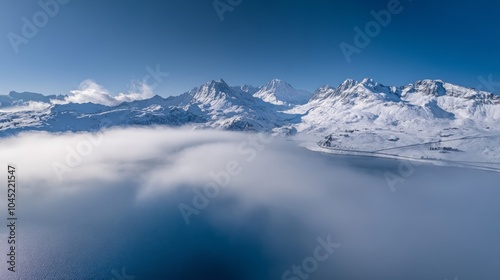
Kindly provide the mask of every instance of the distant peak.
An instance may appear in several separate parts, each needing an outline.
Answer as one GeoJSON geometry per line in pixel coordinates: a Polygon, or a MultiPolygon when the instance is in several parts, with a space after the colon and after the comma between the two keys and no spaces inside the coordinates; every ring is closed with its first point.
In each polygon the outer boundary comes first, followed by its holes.
{"type": "Polygon", "coordinates": [[[372,84],[376,84],[376,83],[373,79],[369,78],[365,78],[360,82],[363,84],[370,84],[368,85],[372,84]]]}
{"type": "Polygon", "coordinates": [[[234,87],[235,88],[240,90],[246,93],[253,94],[260,90],[261,89],[250,85],[246,85],[245,83],[245,85],[234,87]]]}
{"type": "Polygon", "coordinates": [[[347,79],[339,85],[339,87],[341,90],[345,90],[353,87],[358,83],[356,81],[350,78],[347,79]]]}
{"type": "Polygon", "coordinates": [[[411,85],[412,88],[411,91],[419,91],[427,95],[441,96],[446,94],[446,89],[444,88],[444,84],[445,84],[442,80],[438,80],[424,79],[425,80],[420,80],[416,81],[414,85],[411,85]]]}
{"type": "Polygon", "coordinates": [[[214,80],[207,82],[201,86],[196,88],[192,89],[189,93],[196,98],[207,99],[217,99],[225,96],[228,94],[233,94],[233,90],[231,88],[222,78],[218,80],[214,80]]]}
{"type": "Polygon", "coordinates": [[[331,85],[327,84],[326,84],[322,86],[317,90],[327,90],[334,89],[331,85]]]}
{"type": "Polygon", "coordinates": [[[280,79],[275,79],[277,78],[273,79],[272,79],[269,84],[279,86],[283,85],[287,85],[289,84],[284,81],[280,79]]]}
{"type": "Polygon", "coordinates": [[[262,88],[265,90],[278,90],[278,89],[282,90],[289,89],[293,89],[293,87],[291,85],[280,79],[273,79],[262,88]]]}
{"type": "Polygon", "coordinates": [[[208,86],[212,86],[219,85],[228,86],[228,85],[223,79],[220,79],[216,80],[212,80],[205,84],[208,86]]]}
{"type": "Polygon", "coordinates": [[[437,79],[425,79],[421,80],[417,80],[415,83],[415,85],[430,85],[441,84],[441,85],[445,83],[443,80],[437,79]]]}
{"type": "Polygon", "coordinates": [[[289,84],[282,80],[275,78],[268,83],[264,86],[260,88],[260,90],[253,95],[253,96],[261,99],[269,103],[280,105],[305,104],[309,99],[311,95],[309,92],[295,89],[289,84]]]}
{"type": "Polygon", "coordinates": [[[221,77],[221,79],[214,81],[217,83],[226,84],[227,86],[227,84],[221,77]]]}
{"type": "Polygon", "coordinates": [[[205,84],[204,87],[211,88],[212,88],[218,91],[223,91],[230,88],[228,84],[222,79],[218,79],[220,80],[213,80],[205,84]]]}
{"type": "Polygon", "coordinates": [[[152,99],[156,100],[159,99],[164,99],[164,98],[157,94],[156,94],[149,99],[152,99]]]}

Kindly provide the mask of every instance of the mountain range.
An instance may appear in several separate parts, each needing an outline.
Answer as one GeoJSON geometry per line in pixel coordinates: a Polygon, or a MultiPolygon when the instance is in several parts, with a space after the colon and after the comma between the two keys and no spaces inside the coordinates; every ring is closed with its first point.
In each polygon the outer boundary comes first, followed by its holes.
{"type": "MultiPolygon", "coordinates": [[[[0,137],[32,130],[54,132],[77,131],[95,131],[104,127],[146,125],[161,125],[176,126],[191,125],[197,128],[208,128],[228,130],[266,132],[303,139],[324,140],[322,147],[331,149],[373,151],[393,148],[404,143],[409,145],[478,136],[490,137],[500,130],[500,95],[448,83],[441,80],[420,80],[406,86],[387,86],[367,78],[360,81],[348,79],[337,86],[324,85],[312,93],[294,88],[283,80],[274,79],[262,87],[245,86],[230,86],[223,80],[210,81],[181,95],[164,98],[158,95],[147,99],[124,102],[115,106],[91,103],[68,103],[66,95],[46,96],[41,94],[11,92],[7,95],[0,95],[0,137]]],[[[473,152],[489,159],[500,158],[500,151],[490,145],[499,146],[496,142],[488,143],[473,152]]],[[[459,150],[458,144],[452,148],[459,150]]]]}
{"type": "Polygon", "coordinates": [[[176,126],[189,124],[220,129],[250,131],[271,131],[286,128],[294,128],[299,132],[318,133],[334,130],[338,127],[354,126],[386,128],[390,127],[408,129],[435,126],[460,126],[464,124],[479,127],[495,127],[500,117],[500,96],[487,92],[455,85],[438,80],[423,80],[404,86],[385,86],[370,79],[364,79],[360,82],[348,79],[336,87],[326,85],[312,93],[296,89],[282,80],[274,79],[262,87],[242,86],[230,86],[223,80],[211,81],[179,96],[164,98],[157,95],[148,99],[124,102],[116,106],[108,106],[91,103],[64,103],[65,95],[46,96],[41,94],[25,92],[21,93],[11,92],[7,95],[0,95],[0,132],[5,133],[29,130],[66,131],[84,131],[97,129],[102,126],[151,125],[155,124],[176,126]]]}

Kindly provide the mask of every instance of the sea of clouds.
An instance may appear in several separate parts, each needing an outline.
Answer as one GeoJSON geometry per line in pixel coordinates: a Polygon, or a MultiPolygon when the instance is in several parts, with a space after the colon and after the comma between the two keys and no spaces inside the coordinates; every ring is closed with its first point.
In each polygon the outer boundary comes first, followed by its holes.
{"type": "MultiPolygon", "coordinates": [[[[500,209],[498,180],[500,176],[495,173],[421,165],[395,192],[391,192],[383,173],[398,166],[392,161],[329,156],[299,148],[295,142],[264,135],[184,128],[149,127],[145,128],[109,129],[99,133],[74,133],[52,134],[44,132],[26,133],[0,140],[1,166],[4,166],[6,183],[8,164],[15,164],[18,174],[18,263],[15,275],[7,271],[6,246],[0,246],[0,278],[8,279],[130,279],[122,275],[133,276],[137,279],[452,279],[491,279],[500,274],[497,262],[500,257],[500,224],[496,221],[500,209]],[[325,243],[336,244],[327,250],[325,243]]],[[[0,193],[0,208],[6,209],[6,190],[0,193]]],[[[5,245],[6,230],[1,230],[0,243],[5,245]]],[[[0,220],[6,220],[6,210],[1,212],[0,220]]]]}

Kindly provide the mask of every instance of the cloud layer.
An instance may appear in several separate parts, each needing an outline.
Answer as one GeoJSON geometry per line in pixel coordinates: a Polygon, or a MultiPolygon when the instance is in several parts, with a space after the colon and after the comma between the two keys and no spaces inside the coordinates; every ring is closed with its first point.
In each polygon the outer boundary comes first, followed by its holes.
{"type": "MultiPolygon", "coordinates": [[[[422,166],[393,194],[383,175],[384,171],[397,168],[397,163],[388,160],[333,157],[300,149],[290,142],[252,134],[186,129],[156,128],[111,129],[101,134],[75,133],[58,134],[30,133],[0,140],[1,165],[17,164],[19,179],[19,212],[23,225],[19,230],[19,277],[40,279],[47,275],[70,279],[113,278],[113,271],[125,269],[128,274],[143,279],[282,279],[283,274],[313,255],[319,238],[330,238],[341,246],[307,275],[312,279],[442,279],[458,276],[465,279],[491,278],[499,273],[495,262],[500,246],[497,240],[500,228],[493,220],[500,209],[496,200],[500,192],[496,185],[498,174],[422,166]],[[179,205],[186,205],[197,211],[189,216],[188,225],[179,205]],[[219,185],[218,192],[209,186],[219,185]]],[[[1,193],[0,200],[6,201],[5,193],[1,193]]]]}

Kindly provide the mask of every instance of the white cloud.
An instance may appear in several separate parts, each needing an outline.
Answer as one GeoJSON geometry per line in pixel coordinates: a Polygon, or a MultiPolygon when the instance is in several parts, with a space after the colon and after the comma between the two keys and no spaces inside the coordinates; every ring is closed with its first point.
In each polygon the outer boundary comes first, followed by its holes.
{"type": "Polygon", "coordinates": [[[119,93],[115,98],[117,101],[122,102],[128,102],[136,100],[141,100],[145,99],[150,98],[154,95],[153,90],[151,86],[144,82],[133,82],[130,88],[131,93],[119,93]]]}
{"type": "MultiPolygon", "coordinates": [[[[237,267],[238,273],[228,279],[280,279],[282,272],[311,254],[318,236],[332,235],[332,240],[343,245],[326,262],[322,263],[311,278],[326,279],[399,279],[404,275],[412,275],[418,267],[419,279],[439,279],[439,275],[456,274],[472,280],[477,273],[493,277],[499,273],[494,259],[500,227],[493,222],[498,212],[498,174],[421,165],[395,194],[388,187],[382,171],[399,166],[391,161],[374,159],[368,170],[348,165],[370,159],[333,158],[299,149],[289,142],[277,140],[245,154],[237,151],[241,144],[250,142],[251,134],[203,130],[155,128],[111,129],[96,137],[100,139],[71,171],[64,174],[64,182],[59,182],[51,166],[54,161],[64,163],[72,150],[78,150],[91,134],[87,133],[50,134],[45,132],[28,133],[0,140],[1,167],[13,162],[18,166],[20,207],[23,221],[23,244],[37,244],[28,247],[29,253],[20,250],[21,260],[54,270],[40,272],[28,265],[23,266],[23,273],[33,272],[27,279],[40,279],[41,273],[56,275],[72,275],[64,265],[48,265],[55,260],[69,257],[75,265],[82,261],[81,278],[107,274],[113,267],[104,266],[116,259],[116,255],[145,256],[154,248],[155,258],[130,258],[134,262],[119,264],[132,272],[138,267],[147,267],[142,272],[152,270],[151,275],[134,275],[138,278],[154,279],[154,273],[164,273],[172,279],[218,279],[212,274],[189,278],[189,273],[204,265],[211,267],[210,273],[221,272],[239,259],[252,259],[257,261],[237,267]],[[242,170],[199,215],[192,216],[192,223],[187,227],[177,207],[179,203],[192,203],[195,189],[212,182],[209,173],[223,170],[232,159],[240,163],[242,170]],[[102,271],[89,271],[84,254],[80,256],[73,251],[98,251],[106,243],[106,251],[95,255],[102,271]],[[470,251],[474,251],[475,264],[470,263],[470,251]]],[[[6,192],[0,192],[0,201],[7,201],[6,192]]]]}
{"type": "Polygon", "coordinates": [[[123,102],[128,102],[136,100],[140,100],[152,97],[153,93],[151,87],[145,83],[139,83],[132,86],[132,90],[136,90],[134,92],[126,93],[119,93],[118,95],[114,96],[105,88],[92,80],[85,80],[79,85],[79,89],[71,91],[71,95],[67,96],[65,100],[66,102],[77,103],[85,103],[89,102],[99,104],[110,106],[114,106],[119,104],[123,102]]]}

